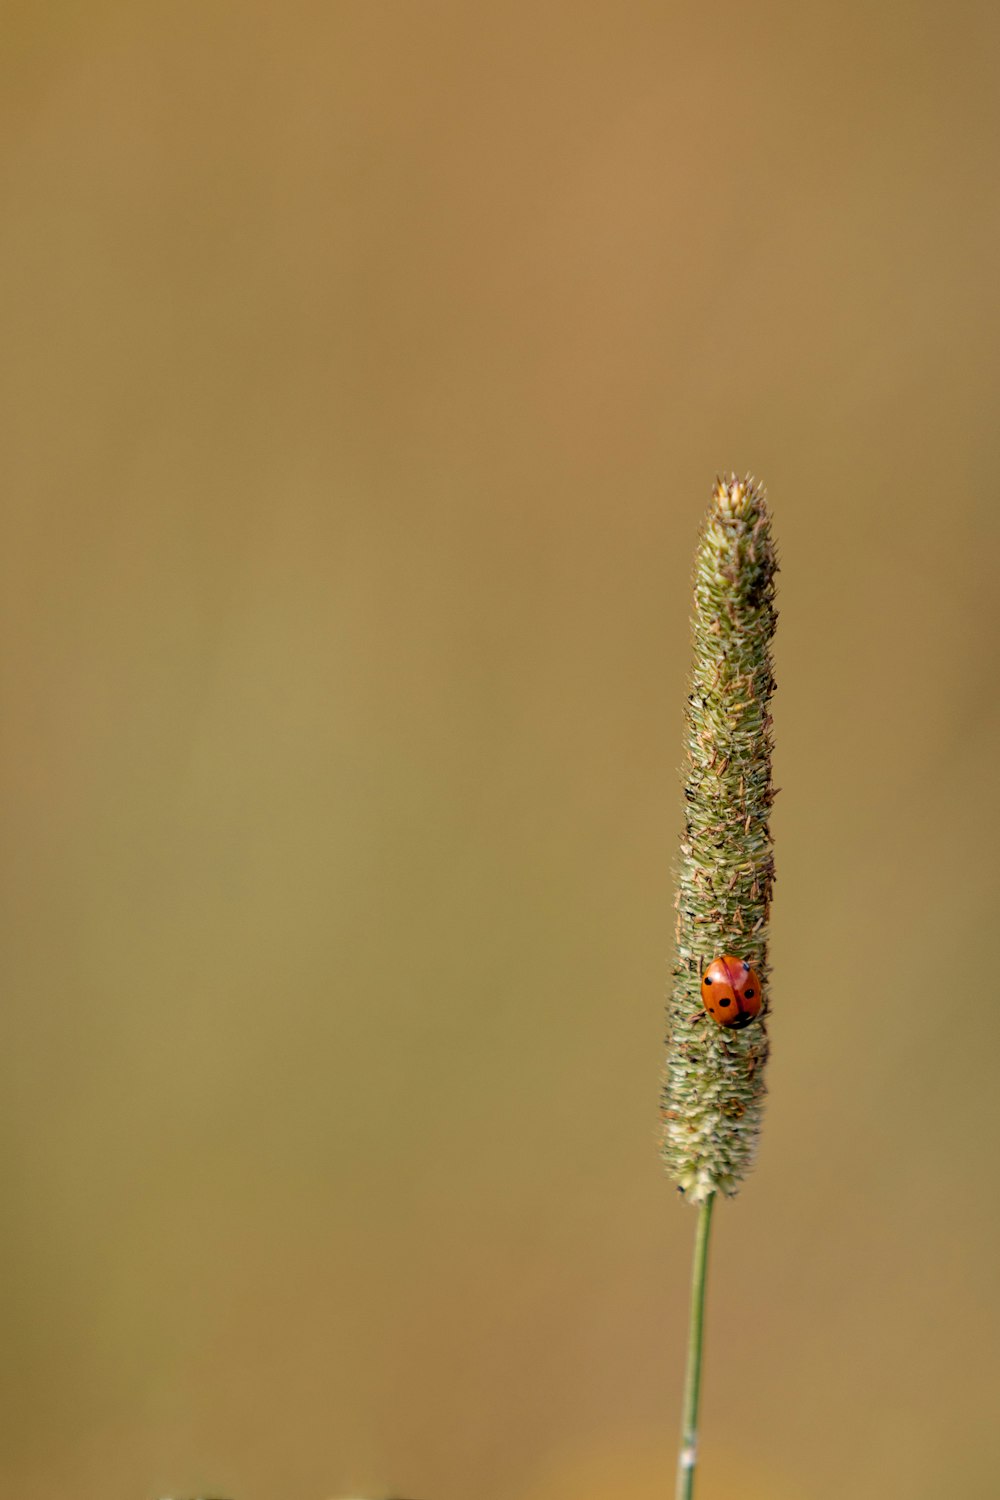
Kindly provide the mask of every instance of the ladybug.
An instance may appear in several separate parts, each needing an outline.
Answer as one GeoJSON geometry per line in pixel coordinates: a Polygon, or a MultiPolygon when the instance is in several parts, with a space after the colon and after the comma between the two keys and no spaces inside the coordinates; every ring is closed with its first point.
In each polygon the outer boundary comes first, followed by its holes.
{"type": "Polygon", "coordinates": [[[710,963],[704,973],[701,983],[702,1001],[707,1012],[720,1025],[727,1028],[743,1028],[758,1016],[763,1005],[759,977],[747,962],[731,954],[726,954],[710,963]]]}

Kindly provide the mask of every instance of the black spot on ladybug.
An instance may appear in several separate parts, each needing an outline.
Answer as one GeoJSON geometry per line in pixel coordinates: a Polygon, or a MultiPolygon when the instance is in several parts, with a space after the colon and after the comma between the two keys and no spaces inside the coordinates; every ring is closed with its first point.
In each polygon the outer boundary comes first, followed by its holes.
{"type": "Polygon", "coordinates": [[[745,998],[750,999],[754,997],[754,990],[751,988],[747,988],[745,991],[745,998]]]}
{"type": "Polygon", "coordinates": [[[706,975],[703,981],[705,985],[711,985],[713,981],[711,977],[706,975]]]}
{"type": "Polygon", "coordinates": [[[720,1008],[726,1008],[730,1006],[731,1002],[729,999],[724,998],[719,1001],[720,1008]]]}
{"type": "Polygon", "coordinates": [[[750,966],[748,962],[744,961],[743,966],[745,971],[749,972],[750,966]]]}

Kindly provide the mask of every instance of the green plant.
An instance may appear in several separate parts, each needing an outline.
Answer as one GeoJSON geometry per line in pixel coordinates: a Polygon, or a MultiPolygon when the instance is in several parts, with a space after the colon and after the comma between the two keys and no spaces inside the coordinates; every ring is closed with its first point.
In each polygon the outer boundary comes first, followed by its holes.
{"type": "Polygon", "coordinates": [[[715,1024],[701,1005],[701,976],[710,962],[724,954],[737,955],[754,967],[768,996],[767,932],[774,868],[769,819],[772,802],[770,697],[774,687],[770,646],[775,626],[774,577],[777,567],[764,491],[751,479],[718,481],[696,555],[692,627],[694,662],[686,714],[688,763],[684,790],[686,820],[678,872],[675,980],[668,1008],[668,1048],[662,1100],[664,1162],[685,1198],[699,1207],[692,1289],[690,1330],[677,1498],[690,1500],[696,1461],[705,1286],[712,1210],[717,1195],[734,1195],[754,1161],[760,1130],[768,1049],[765,1013],[741,1030],[715,1024]]]}

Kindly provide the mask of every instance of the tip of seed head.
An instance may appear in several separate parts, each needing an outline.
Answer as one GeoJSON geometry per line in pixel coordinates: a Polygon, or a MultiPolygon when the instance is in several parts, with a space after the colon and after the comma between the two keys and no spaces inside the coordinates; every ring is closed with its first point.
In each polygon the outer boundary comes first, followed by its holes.
{"type": "Polygon", "coordinates": [[[722,477],[717,478],[713,497],[719,516],[735,518],[745,516],[747,511],[759,505],[765,498],[765,491],[752,474],[748,474],[741,480],[733,472],[728,478],[722,477]]]}

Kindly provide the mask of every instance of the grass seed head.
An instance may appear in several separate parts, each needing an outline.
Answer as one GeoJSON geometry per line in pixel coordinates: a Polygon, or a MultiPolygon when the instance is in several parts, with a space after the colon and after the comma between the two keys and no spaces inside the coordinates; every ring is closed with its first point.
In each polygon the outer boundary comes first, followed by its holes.
{"type": "Polygon", "coordinates": [[[764,491],[752,478],[718,480],[696,556],[692,626],[694,661],[686,713],[685,829],[680,848],[676,902],[676,957],[668,1016],[667,1056],[662,1103],[664,1161],[686,1198],[698,1203],[714,1192],[734,1194],[755,1160],[765,1091],[764,1073],[768,1052],[766,1017],[769,1008],[767,933],[774,869],[769,819],[772,802],[770,697],[774,687],[770,648],[775,626],[774,577],[777,567],[764,491]],[[711,961],[725,954],[740,955],[761,977],[765,1012],[742,1030],[720,1026],[707,1015],[701,1002],[701,976],[711,961]]]}

